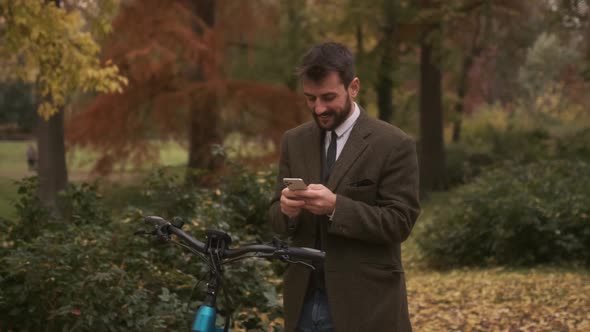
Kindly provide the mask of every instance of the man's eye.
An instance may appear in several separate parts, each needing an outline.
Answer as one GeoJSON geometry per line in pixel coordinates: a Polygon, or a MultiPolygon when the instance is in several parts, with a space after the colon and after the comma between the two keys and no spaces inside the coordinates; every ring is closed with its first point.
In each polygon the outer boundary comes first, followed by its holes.
{"type": "Polygon", "coordinates": [[[309,102],[313,102],[317,99],[314,97],[307,97],[307,99],[309,102]]]}
{"type": "Polygon", "coordinates": [[[325,101],[329,101],[327,102],[332,101],[335,99],[335,96],[327,96],[323,98],[324,100],[325,101]]]}

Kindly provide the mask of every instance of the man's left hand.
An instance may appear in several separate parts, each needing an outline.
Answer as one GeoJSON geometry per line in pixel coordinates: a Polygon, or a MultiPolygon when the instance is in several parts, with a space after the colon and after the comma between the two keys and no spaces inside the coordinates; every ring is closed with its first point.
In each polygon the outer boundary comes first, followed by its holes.
{"type": "Polygon", "coordinates": [[[295,191],[296,195],[301,198],[305,201],[305,205],[302,207],[305,209],[316,215],[331,215],[335,209],[336,199],[337,195],[323,185],[319,184],[309,184],[306,190],[299,191],[295,191]]]}

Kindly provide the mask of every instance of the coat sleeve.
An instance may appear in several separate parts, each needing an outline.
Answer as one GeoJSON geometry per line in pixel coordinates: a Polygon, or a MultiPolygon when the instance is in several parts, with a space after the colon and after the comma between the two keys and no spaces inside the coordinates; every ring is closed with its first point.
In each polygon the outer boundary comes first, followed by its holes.
{"type": "Polygon", "coordinates": [[[269,211],[269,217],[273,231],[278,234],[283,235],[292,235],[295,231],[297,227],[299,217],[290,218],[282,213],[280,205],[281,192],[285,187],[282,179],[285,177],[290,177],[290,166],[288,155],[287,132],[282,139],[280,157],[279,168],[276,181],[274,194],[271,201],[271,205],[269,211]]]}
{"type": "Polygon", "coordinates": [[[407,239],[420,213],[419,194],[419,172],[415,142],[411,138],[407,138],[390,152],[385,161],[380,177],[377,189],[376,205],[370,205],[364,202],[356,201],[348,197],[337,194],[335,211],[328,230],[331,234],[376,243],[400,243],[407,239]]]}

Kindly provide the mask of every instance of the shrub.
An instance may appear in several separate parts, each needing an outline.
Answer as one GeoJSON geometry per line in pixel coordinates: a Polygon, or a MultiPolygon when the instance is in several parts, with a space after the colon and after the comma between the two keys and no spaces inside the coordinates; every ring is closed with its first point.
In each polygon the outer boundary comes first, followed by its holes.
{"type": "Polygon", "coordinates": [[[22,241],[15,232],[9,237],[15,244],[2,253],[0,275],[0,325],[2,329],[62,331],[81,330],[107,331],[158,330],[166,326],[175,330],[188,329],[186,323],[190,321],[191,309],[197,305],[185,289],[189,289],[196,279],[169,266],[178,265],[178,256],[168,250],[146,247],[143,240],[132,236],[133,225],[116,223],[105,225],[59,223],[43,229],[42,235],[31,241],[22,241]],[[167,288],[172,289],[172,295],[163,300],[162,296],[169,292],[167,288]]]}
{"type": "Polygon", "coordinates": [[[587,126],[588,121],[578,112],[574,106],[562,111],[532,112],[522,108],[522,105],[511,113],[492,105],[480,110],[475,114],[466,118],[463,124],[463,133],[461,142],[448,144],[446,148],[447,156],[447,174],[451,187],[466,183],[491,166],[496,166],[508,161],[523,164],[550,159],[590,160],[590,130],[587,126]]]}
{"type": "Polygon", "coordinates": [[[448,145],[446,148],[446,158],[447,176],[451,187],[466,183],[481,173],[483,169],[491,165],[495,162],[491,153],[484,151],[480,151],[476,148],[462,143],[454,143],[448,145]]]}
{"type": "Polygon", "coordinates": [[[241,230],[241,234],[251,236],[249,240],[262,241],[267,241],[272,237],[272,232],[268,224],[267,215],[274,188],[274,182],[276,179],[276,169],[270,169],[262,170],[255,172],[249,171],[241,165],[236,163],[231,163],[231,176],[225,177],[221,183],[219,190],[220,200],[224,205],[231,208],[234,214],[231,224],[241,230]]]}
{"type": "MultiPolygon", "coordinates": [[[[46,212],[35,198],[35,179],[27,179],[21,182],[19,216],[17,221],[0,220],[0,330],[35,331],[39,330],[56,331],[89,330],[98,331],[166,331],[189,330],[194,313],[204,296],[204,283],[197,283],[207,270],[204,262],[180,248],[157,244],[133,235],[134,231],[146,227],[139,221],[144,213],[162,215],[168,218],[179,215],[187,221],[186,231],[198,239],[203,239],[204,230],[210,228],[227,230],[237,242],[250,240],[256,234],[264,233],[262,221],[256,220],[268,206],[261,203],[268,195],[266,185],[253,186],[265,182],[257,175],[242,169],[241,175],[224,178],[220,188],[191,190],[163,170],[158,170],[140,191],[144,194],[142,201],[119,218],[111,218],[95,185],[84,184],[71,186],[59,197],[67,212],[61,217],[53,217],[49,222],[46,212]],[[261,228],[252,235],[242,227],[250,222],[255,222],[261,228]]],[[[226,267],[224,289],[230,296],[238,326],[259,327],[280,314],[275,286],[267,280],[277,279],[268,260],[248,260],[226,267]],[[251,313],[265,313],[257,319],[251,313]]],[[[223,295],[219,299],[220,308],[228,307],[223,295]]]]}
{"type": "Polygon", "coordinates": [[[157,168],[148,175],[144,180],[145,186],[141,192],[141,200],[140,207],[147,212],[169,219],[175,217],[189,218],[194,215],[197,205],[203,200],[201,192],[183,185],[178,175],[175,174],[164,168],[157,168]]]}
{"type": "Polygon", "coordinates": [[[547,263],[559,264],[569,262],[590,264],[590,181],[589,164],[581,161],[563,161],[555,160],[522,165],[508,164],[488,172],[469,184],[452,191],[450,202],[438,210],[431,222],[423,225],[417,237],[418,243],[431,265],[438,267],[497,264],[519,266],[547,263]]]}
{"type": "Polygon", "coordinates": [[[31,228],[38,224],[47,222],[51,219],[51,215],[48,209],[45,208],[42,203],[37,194],[37,190],[39,179],[35,176],[23,178],[21,181],[16,181],[17,191],[19,198],[15,205],[17,217],[22,225],[33,226],[31,228]]]}
{"type": "Polygon", "coordinates": [[[487,140],[485,144],[479,144],[475,141],[450,144],[447,148],[447,174],[449,181],[451,187],[462,184],[467,183],[472,179],[480,174],[485,169],[502,163],[508,161],[525,164],[531,162],[552,158],[553,154],[549,147],[551,143],[552,139],[547,131],[541,128],[531,129],[513,129],[506,131],[495,130],[491,126],[481,138],[487,140]]]}
{"type": "Polygon", "coordinates": [[[65,190],[60,193],[60,205],[63,211],[63,217],[67,222],[77,224],[85,224],[90,223],[98,225],[110,222],[110,213],[102,202],[102,197],[98,192],[97,184],[80,183],[82,184],[68,184],[65,190]]]}
{"type": "Polygon", "coordinates": [[[561,158],[566,159],[590,161],[590,128],[588,128],[566,133],[557,139],[555,146],[555,155],[561,158]]]}

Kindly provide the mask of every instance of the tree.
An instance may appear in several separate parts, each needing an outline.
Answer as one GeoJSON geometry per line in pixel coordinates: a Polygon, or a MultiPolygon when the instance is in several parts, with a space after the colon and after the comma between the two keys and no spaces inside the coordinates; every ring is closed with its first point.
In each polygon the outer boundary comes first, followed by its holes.
{"type": "Polygon", "coordinates": [[[49,1],[1,0],[0,5],[0,15],[1,19],[0,38],[2,42],[0,49],[0,55],[10,68],[13,75],[24,81],[34,83],[40,119],[38,123],[37,136],[39,155],[39,196],[46,205],[53,208],[57,208],[57,192],[65,188],[67,177],[63,131],[64,107],[76,92],[120,92],[126,82],[125,78],[119,75],[117,67],[107,62],[101,63],[97,57],[100,49],[90,33],[84,31],[84,21],[78,11],[68,12],[59,6],[60,1],[49,1]]]}
{"type": "MultiPolygon", "coordinates": [[[[203,106],[193,104],[190,109],[189,132],[189,146],[188,165],[186,177],[186,182],[195,184],[199,182],[199,177],[195,176],[195,170],[203,169],[208,170],[214,170],[220,168],[222,161],[221,155],[213,155],[211,149],[214,144],[222,145],[223,141],[219,126],[220,118],[220,112],[217,111],[218,107],[218,102],[215,93],[206,97],[210,99],[205,103],[211,108],[209,112],[199,108],[203,106]]],[[[194,2],[195,8],[195,14],[200,18],[201,24],[197,26],[197,33],[204,36],[213,29],[215,22],[215,0],[198,0],[194,2]]],[[[211,78],[206,76],[206,72],[207,68],[214,70],[215,64],[208,63],[216,60],[209,57],[201,57],[196,65],[194,79],[198,81],[204,81],[211,78]]]]}
{"type": "Polygon", "coordinates": [[[524,3],[504,0],[488,0],[484,1],[472,0],[455,3],[455,7],[449,8],[449,14],[446,18],[449,43],[451,48],[459,50],[454,52],[459,64],[454,77],[456,98],[453,109],[453,127],[452,138],[453,142],[458,142],[461,137],[462,120],[467,107],[466,103],[470,93],[475,87],[489,85],[491,80],[488,75],[483,74],[478,76],[473,73],[480,57],[488,56],[493,57],[492,50],[500,44],[506,45],[502,41],[505,36],[501,29],[510,30],[508,34],[513,33],[519,28],[515,25],[515,20],[523,18],[526,11],[524,3]]]}
{"type": "Polygon", "coordinates": [[[457,143],[460,139],[462,122],[465,106],[465,99],[467,94],[469,75],[475,61],[483,51],[489,36],[491,14],[489,10],[490,3],[487,1],[486,12],[472,10],[476,13],[471,13],[465,14],[465,19],[459,20],[460,29],[469,31],[462,34],[467,40],[462,43],[466,50],[462,58],[456,85],[456,89],[457,99],[455,103],[454,110],[452,141],[457,143]],[[472,27],[471,29],[465,29],[466,25],[472,27]]]}
{"type": "Polygon", "coordinates": [[[375,84],[375,88],[377,95],[378,118],[389,123],[394,115],[394,109],[393,94],[394,82],[393,75],[396,65],[398,65],[396,48],[398,48],[399,38],[396,38],[398,34],[396,30],[398,24],[396,16],[397,6],[397,1],[385,1],[383,4],[383,10],[385,18],[382,28],[381,39],[378,47],[380,51],[380,60],[377,72],[377,80],[375,84]]]}
{"type": "Polygon", "coordinates": [[[438,22],[427,24],[420,45],[420,121],[420,181],[422,190],[441,190],[447,187],[443,130],[442,80],[440,65],[441,24],[438,22]]]}
{"type": "Polygon", "coordinates": [[[114,33],[105,40],[104,55],[118,65],[131,82],[122,94],[101,95],[92,100],[83,112],[76,113],[68,125],[67,138],[70,143],[94,148],[102,155],[93,169],[100,173],[109,173],[118,161],[131,160],[137,163],[157,158],[157,149],[153,148],[153,140],[175,139],[183,144],[189,143],[189,167],[214,171],[221,165],[211,154],[211,143],[223,143],[223,129],[229,122],[234,129],[270,138],[277,142],[284,129],[300,121],[303,109],[300,97],[288,88],[252,81],[230,79],[224,70],[226,62],[224,57],[233,45],[249,45],[250,35],[274,16],[274,6],[265,10],[254,1],[199,1],[177,0],[165,3],[159,0],[127,1],[113,22],[114,33]],[[235,121],[247,113],[252,115],[249,121],[235,121]]]}

